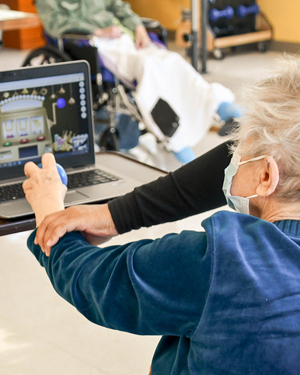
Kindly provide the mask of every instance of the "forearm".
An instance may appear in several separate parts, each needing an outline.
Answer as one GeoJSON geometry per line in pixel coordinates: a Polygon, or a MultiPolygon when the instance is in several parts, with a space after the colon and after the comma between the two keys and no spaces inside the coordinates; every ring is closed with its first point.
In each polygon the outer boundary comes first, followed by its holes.
{"type": "MultiPolygon", "coordinates": [[[[69,233],[62,237],[58,243],[53,247],[49,258],[44,254],[39,246],[34,244],[34,239],[36,232],[35,230],[28,238],[27,245],[29,249],[46,272],[55,290],[60,296],[71,304],[87,318],[97,324],[105,326],[106,325],[101,316],[98,315],[99,309],[93,306],[93,275],[89,272],[85,274],[86,267],[96,258],[99,266],[110,253],[105,250],[88,244],[79,232],[75,232],[69,233]],[[83,282],[80,281],[83,275],[83,282]]],[[[105,287],[109,278],[109,273],[112,266],[108,262],[106,270],[102,274],[102,279],[97,280],[100,294],[105,287]]]]}
{"type": "Polygon", "coordinates": [[[178,220],[225,205],[226,201],[222,189],[224,174],[224,170],[229,164],[231,157],[228,152],[227,142],[215,148],[188,164],[162,178],[150,183],[137,188],[133,192],[109,202],[109,208],[114,222],[119,233],[124,233],[144,226],[148,227],[154,225],[178,220]]]}
{"type": "Polygon", "coordinates": [[[161,335],[165,334],[182,335],[194,329],[197,325],[205,303],[205,297],[209,287],[211,258],[207,254],[207,242],[205,233],[189,232],[183,232],[179,235],[175,234],[168,235],[161,239],[155,240],[143,240],[119,246],[112,246],[104,248],[89,245],[78,232],[67,233],[53,248],[50,257],[46,257],[39,246],[34,244],[35,231],[29,237],[27,245],[46,272],[54,288],[59,295],[71,304],[85,317],[96,324],[110,328],[138,334],[152,334],[161,335]],[[199,282],[194,281],[199,278],[199,282]]]}

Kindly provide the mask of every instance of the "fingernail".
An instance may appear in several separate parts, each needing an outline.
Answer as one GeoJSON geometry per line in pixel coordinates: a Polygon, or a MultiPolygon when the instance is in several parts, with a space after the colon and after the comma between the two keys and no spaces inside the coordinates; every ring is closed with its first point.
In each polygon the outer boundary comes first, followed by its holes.
{"type": "Polygon", "coordinates": [[[47,243],[45,244],[50,247],[51,245],[51,239],[49,239],[47,243]]]}
{"type": "Polygon", "coordinates": [[[35,236],[34,243],[36,246],[38,243],[37,238],[35,236]]]}

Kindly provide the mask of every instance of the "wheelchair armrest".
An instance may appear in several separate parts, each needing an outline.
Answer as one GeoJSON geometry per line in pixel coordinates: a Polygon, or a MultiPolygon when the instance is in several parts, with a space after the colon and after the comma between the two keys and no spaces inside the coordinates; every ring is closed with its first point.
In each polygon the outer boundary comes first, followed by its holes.
{"type": "Polygon", "coordinates": [[[141,17],[142,22],[145,27],[145,28],[154,29],[160,26],[160,24],[157,20],[149,18],[143,17],[141,17]]]}
{"type": "Polygon", "coordinates": [[[151,31],[155,32],[159,37],[162,42],[167,46],[167,29],[162,25],[157,20],[149,18],[141,17],[142,22],[144,26],[148,32],[151,31]]]}
{"type": "Polygon", "coordinates": [[[94,38],[94,35],[90,33],[85,32],[80,30],[68,30],[68,31],[60,35],[59,38],[64,39],[68,39],[85,40],[89,40],[94,38]]]}

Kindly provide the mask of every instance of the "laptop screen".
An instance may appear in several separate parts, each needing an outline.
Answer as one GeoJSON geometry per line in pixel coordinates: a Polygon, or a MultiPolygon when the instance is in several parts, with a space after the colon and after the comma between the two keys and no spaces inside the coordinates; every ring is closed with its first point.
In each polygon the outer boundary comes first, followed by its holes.
{"type": "Polygon", "coordinates": [[[0,72],[0,179],[23,176],[24,164],[29,161],[40,162],[43,154],[47,152],[53,152],[58,163],[66,167],[75,167],[94,163],[93,133],[89,67],[85,61],[56,64],[46,66],[25,68],[12,71],[0,72]]]}

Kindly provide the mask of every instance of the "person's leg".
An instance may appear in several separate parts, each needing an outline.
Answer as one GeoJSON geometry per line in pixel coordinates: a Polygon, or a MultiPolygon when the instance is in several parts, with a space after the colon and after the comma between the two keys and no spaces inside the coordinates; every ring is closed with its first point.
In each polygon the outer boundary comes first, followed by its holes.
{"type": "Polygon", "coordinates": [[[204,80],[202,76],[185,60],[180,55],[176,53],[164,50],[160,50],[148,55],[143,64],[144,71],[140,79],[134,96],[145,121],[152,132],[159,135],[159,131],[151,115],[153,109],[160,98],[166,101],[169,105],[179,117],[179,126],[173,136],[169,139],[168,148],[178,154],[187,147],[192,147],[197,144],[210,128],[212,118],[221,103],[227,101],[233,101],[234,97],[230,90],[219,84],[210,84],[204,80]]]}
{"type": "Polygon", "coordinates": [[[182,164],[186,164],[192,161],[196,158],[194,151],[189,147],[185,147],[185,148],[178,152],[173,151],[173,153],[180,163],[181,162],[182,164]]]}
{"type": "MultiPolygon", "coordinates": [[[[232,102],[234,97],[230,90],[217,83],[209,84],[203,78],[191,65],[178,54],[164,49],[160,49],[154,46],[140,50],[136,50],[132,40],[125,34],[118,40],[111,41],[99,40],[99,50],[102,58],[105,57],[106,61],[113,63],[116,67],[116,74],[128,80],[137,80],[136,90],[133,94],[148,130],[158,137],[161,141],[165,141],[165,136],[152,117],[151,112],[160,98],[166,101],[178,116],[180,125],[172,137],[168,139],[168,148],[179,155],[182,151],[197,144],[209,129],[213,115],[222,102],[232,102]]],[[[188,153],[183,152],[183,155],[191,155],[192,150],[188,149],[188,153]]],[[[191,160],[190,156],[188,160],[184,158],[184,162],[191,160]]]]}
{"type": "Polygon", "coordinates": [[[217,111],[217,114],[220,116],[221,120],[226,121],[231,118],[237,118],[241,117],[242,113],[242,111],[241,107],[231,102],[222,102],[219,107],[217,111]]]}
{"type": "Polygon", "coordinates": [[[237,126],[237,122],[234,120],[242,116],[242,108],[234,103],[226,102],[222,102],[217,111],[217,114],[220,116],[221,120],[225,122],[225,123],[221,128],[218,133],[220,136],[224,136],[228,135],[235,130],[237,126]]]}

